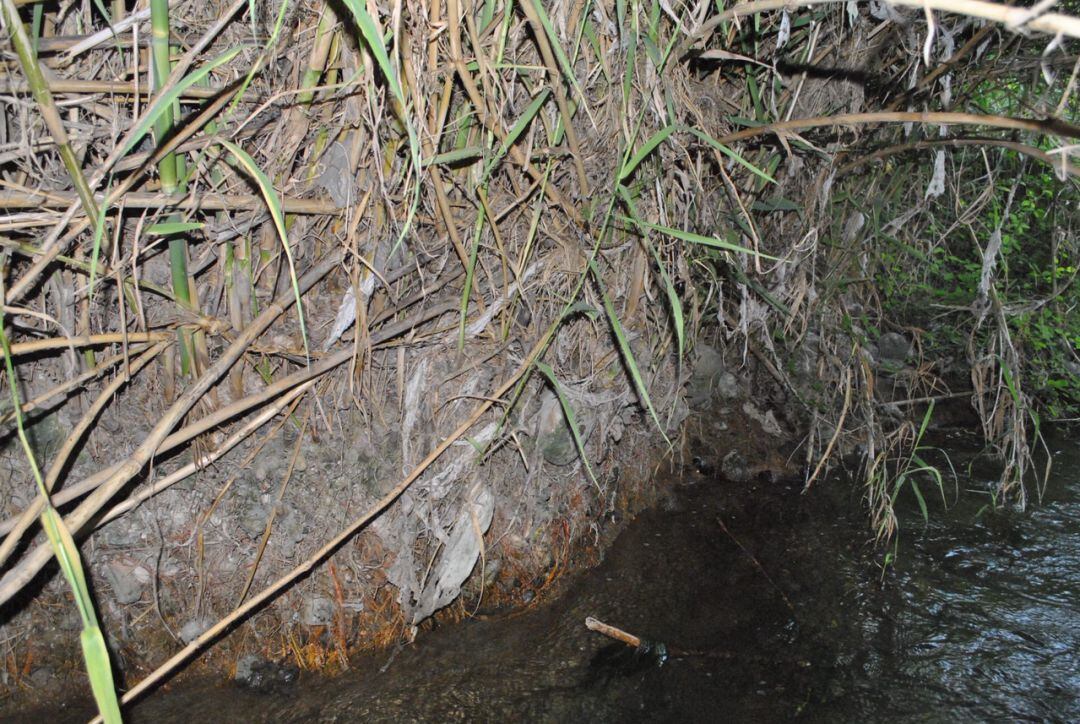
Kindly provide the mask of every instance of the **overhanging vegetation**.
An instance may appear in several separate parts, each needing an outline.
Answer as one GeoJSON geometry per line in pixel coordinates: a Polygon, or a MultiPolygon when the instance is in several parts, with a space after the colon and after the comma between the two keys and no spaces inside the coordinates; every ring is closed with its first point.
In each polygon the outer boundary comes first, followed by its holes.
{"type": "MultiPolygon", "coordinates": [[[[509,581],[552,567],[617,504],[619,444],[634,439],[671,451],[686,413],[687,362],[711,345],[731,368],[753,367],[755,390],[777,390],[796,435],[807,487],[855,452],[874,534],[884,540],[896,532],[896,496],[945,486],[941,473],[922,462],[918,451],[937,404],[962,399],[1006,464],[993,500],[1024,504],[1039,486],[1031,451],[1043,420],[1076,416],[1080,401],[1080,328],[1076,279],[1078,9],[1073,1],[1025,8],[975,0],[703,3],[500,0],[399,3],[82,3],[78,8],[3,0],[6,51],[0,147],[0,259],[6,375],[1,415],[6,470],[0,592],[13,631],[43,625],[33,605],[59,592],[33,582],[54,557],[61,557],[90,638],[99,627],[73,539],[112,539],[88,566],[116,592],[147,569],[125,553],[136,541],[161,541],[152,591],[131,590],[169,635],[170,659],[123,697],[135,697],[284,591],[337,641],[319,664],[345,655],[356,630],[371,640],[406,633],[453,600],[494,554],[509,581]],[[317,596],[296,593],[296,584],[346,545],[361,561],[346,581],[330,566],[335,614],[322,622],[317,596]],[[176,585],[163,605],[160,570],[176,585]]],[[[113,718],[102,642],[87,657],[106,718],[113,718]]]]}

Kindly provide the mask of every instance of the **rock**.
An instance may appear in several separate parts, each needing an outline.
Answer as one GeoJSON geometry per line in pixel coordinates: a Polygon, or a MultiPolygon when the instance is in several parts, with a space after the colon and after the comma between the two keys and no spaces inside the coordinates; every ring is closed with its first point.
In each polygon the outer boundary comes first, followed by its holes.
{"type": "Polygon", "coordinates": [[[887,332],[880,337],[877,344],[878,350],[878,356],[882,364],[895,366],[903,364],[912,353],[912,346],[908,339],[899,333],[887,332]]]}
{"type": "Polygon", "coordinates": [[[72,632],[73,631],[79,631],[82,627],[82,621],[80,616],[77,611],[72,608],[67,613],[62,614],[56,626],[60,630],[72,632]]]}
{"type": "Polygon", "coordinates": [[[50,686],[55,686],[56,682],[56,675],[52,668],[45,666],[34,668],[29,676],[31,683],[37,688],[42,688],[50,686]]]}
{"type": "Polygon", "coordinates": [[[110,585],[116,602],[125,605],[137,602],[142,596],[144,586],[150,580],[148,571],[136,564],[123,560],[114,560],[107,564],[104,574],[110,585]]]}
{"type": "Polygon", "coordinates": [[[745,402],[742,408],[744,413],[759,424],[764,432],[775,437],[783,438],[785,435],[777,420],[773,411],[769,410],[763,413],[756,406],[749,402],[745,402]]]}
{"type": "Polygon", "coordinates": [[[687,386],[687,402],[692,410],[703,410],[715,400],[732,400],[740,396],[739,378],[729,372],[720,353],[711,347],[703,347],[698,354],[698,360],[693,366],[693,373],[687,386]]]}
{"type": "Polygon", "coordinates": [[[321,162],[321,171],[319,175],[318,182],[329,195],[339,209],[348,205],[355,197],[355,174],[351,173],[351,167],[347,148],[341,142],[334,142],[326,151],[321,162]]]}
{"type": "Polygon", "coordinates": [[[243,512],[239,520],[240,527],[252,538],[258,538],[264,533],[269,512],[267,509],[257,502],[252,502],[243,512]]]}
{"type": "Polygon", "coordinates": [[[677,397],[674,404],[670,409],[670,413],[666,416],[665,421],[666,428],[669,435],[677,434],[684,420],[688,418],[690,414],[690,410],[684,399],[677,397]]]}
{"type": "Polygon", "coordinates": [[[260,481],[266,480],[270,475],[271,471],[275,469],[276,463],[276,459],[274,455],[268,451],[263,450],[266,454],[261,454],[256,457],[251,468],[251,476],[254,482],[258,483],[260,481]]]}
{"type": "Polygon", "coordinates": [[[880,354],[877,344],[869,343],[861,348],[863,358],[865,359],[868,364],[872,367],[877,365],[880,354]]]}
{"type": "Polygon", "coordinates": [[[294,683],[299,677],[299,669],[292,664],[273,662],[257,654],[246,654],[238,661],[234,681],[238,686],[262,692],[269,692],[294,683]]]}
{"type": "Polygon", "coordinates": [[[701,410],[706,408],[711,402],[719,377],[726,372],[722,356],[714,349],[710,347],[701,347],[687,388],[687,402],[692,410],[701,410]]]}
{"type": "MultiPolygon", "coordinates": [[[[552,465],[563,466],[569,465],[577,461],[580,455],[569,424],[565,417],[561,402],[555,394],[548,390],[543,394],[537,427],[537,442],[546,461],[552,465]]],[[[582,446],[587,442],[595,425],[595,420],[583,405],[578,405],[573,409],[582,446]]]]}
{"type": "Polygon", "coordinates": [[[740,392],[739,381],[733,374],[727,371],[723,371],[716,379],[715,384],[716,393],[725,399],[733,399],[739,396],[740,392]]]}
{"type": "Polygon", "coordinates": [[[487,561],[484,571],[484,579],[483,584],[485,588],[494,584],[502,568],[502,562],[498,559],[487,561]]]}
{"type": "Polygon", "coordinates": [[[304,597],[301,613],[301,623],[307,626],[327,626],[333,622],[335,607],[333,601],[324,596],[316,594],[309,594],[304,597]]]}
{"type": "MultiPolygon", "coordinates": [[[[66,427],[60,420],[59,413],[54,412],[41,415],[31,415],[24,419],[25,430],[29,442],[39,459],[51,457],[60,447],[66,438],[66,427]]],[[[12,450],[16,450],[21,458],[22,453],[18,437],[14,435],[8,435],[0,439],[0,453],[6,453],[12,450]]],[[[3,405],[0,409],[1,413],[7,410],[7,404],[10,400],[5,392],[3,405]]]]}
{"type": "MultiPolygon", "coordinates": [[[[345,447],[345,465],[349,468],[357,468],[368,465],[379,457],[379,452],[376,448],[371,435],[367,433],[356,433],[356,437],[347,443],[345,447]]],[[[367,427],[362,419],[358,418],[352,422],[358,428],[366,431],[367,427]]]]}
{"type": "Polygon", "coordinates": [[[206,631],[213,625],[213,621],[204,617],[199,617],[191,620],[184,624],[178,633],[179,638],[185,645],[193,641],[206,631]]]}
{"type": "Polygon", "coordinates": [[[749,481],[751,477],[750,469],[742,455],[737,451],[733,450],[724,457],[721,463],[720,469],[723,476],[730,481],[740,483],[749,481]]]}
{"type": "Polygon", "coordinates": [[[611,421],[608,430],[609,436],[612,442],[617,443],[621,441],[624,431],[625,425],[622,419],[621,415],[615,415],[611,421]]]}
{"type": "Polygon", "coordinates": [[[290,509],[283,515],[279,515],[278,521],[272,534],[272,538],[276,543],[281,554],[286,558],[292,558],[295,554],[298,546],[305,538],[304,517],[295,510],[290,509]]]}
{"type": "Polygon", "coordinates": [[[106,525],[98,534],[105,545],[115,548],[129,548],[140,543],[142,539],[142,531],[139,527],[132,525],[128,517],[123,517],[106,525]]]}

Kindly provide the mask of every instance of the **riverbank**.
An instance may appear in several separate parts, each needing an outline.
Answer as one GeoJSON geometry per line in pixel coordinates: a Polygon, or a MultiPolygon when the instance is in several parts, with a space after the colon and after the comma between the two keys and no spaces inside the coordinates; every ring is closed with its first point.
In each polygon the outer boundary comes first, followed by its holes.
{"type": "Polygon", "coordinates": [[[1067,433],[1050,436],[1056,467],[1041,506],[1025,513],[983,509],[997,467],[979,456],[972,437],[953,432],[939,438],[959,472],[947,509],[933,499],[928,523],[914,500],[899,503],[902,529],[895,547],[885,552],[870,542],[847,481],[831,476],[806,495],[796,481],[777,480],[748,486],[715,476],[666,476],[656,482],[664,497],[626,526],[597,567],[568,579],[559,594],[520,614],[487,617],[437,629],[398,649],[352,659],[350,670],[330,679],[302,674],[296,682],[254,689],[207,681],[179,685],[134,708],[130,721],[161,722],[213,718],[255,722],[364,721],[626,721],[631,719],[713,721],[719,709],[729,721],[800,719],[811,721],[921,720],[1024,719],[1067,721],[1080,714],[1076,597],[1080,567],[1080,480],[1075,473],[1080,458],[1067,433]],[[594,616],[660,643],[704,653],[659,663],[585,629],[585,617],[594,616]]]}

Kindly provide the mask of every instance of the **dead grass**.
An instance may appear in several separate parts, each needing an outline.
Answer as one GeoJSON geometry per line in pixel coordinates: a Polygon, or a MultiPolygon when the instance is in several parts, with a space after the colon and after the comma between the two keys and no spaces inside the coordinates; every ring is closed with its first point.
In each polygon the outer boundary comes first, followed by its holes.
{"type": "MultiPolygon", "coordinates": [[[[471,519],[484,543],[492,530],[524,542],[477,552],[503,563],[502,580],[544,573],[544,582],[495,596],[492,603],[538,597],[570,568],[597,520],[617,505],[635,510],[650,496],[614,480],[615,448],[676,434],[694,346],[711,340],[736,367],[752,358],[808,433],[803,457],[810,482],[858,445],[871,459],[904,454],[895,423],[881,415],[894,396],[924,397],[942,390],[936,371],[925,366],[886,396],[849,325],[851,305],[876,305],[875,290],[859,285],[867,264],[854,218],[864,165],[930,147],[896,140],[902,126],[951,130],[953,144],[1012,150],[1076,173],[1066,143],[1078,133],[1053,112],[1020,118],[973,112],[969,103],[942,101],[943,84],[983,78],[978,58],[993,47],[996,68],[1034,46],[945,13],[749,2],[713,16],[708,4],[459,2],[330,5],[172,2],[168,30],[173,66],[163,83],[149,79],[148,15],[111,35],[93,5],[47,9],[32,33],[49,96],[30,96],[34,81],[5,57],[0,121],[0,271],[26,413],[57,446],[39,445],[36,454],[56,464],[54,503],[64,506],[68,524],[99,542],[90,566],[98,581],[114,553],[137,547],[154,582],[133,604],[111,605],[103,584],[96,598],[110,626],[137,624],[134,637],[202,619],[238,622],[284,593],[280,608],[296,611],[314,590],[333,599],[339,618],[320,631],[283,626],[286,615],[253,620],[252,644],[308,668],[344,667],[350,650],[387,644],[415,628],[411,616],[440,575],[448,575],[454,521],[471,519]],[[160,175],[160,163],[182,158],[180,184],[175,190],[160,175]],[[483,492],[493,493],[495,529],[481,530],[483,492]],[[150,131],[162,108],[177,109],[173,124],[150,131]],[[559,433],[570,459],[552,462],[559,433]]],[[[3,450],[5,511],[0,600],[13,611],[5,630],[57,598],[51,584],[29,593],[52,554],[34,537],[42,502],[31,493],[17,457],[3,450]]],[[[990,4],[916,3],[921,8],[989,14],[1010,26],[1068,34],[1076,19],[990,4]]],[[[1024,460],[1023,429],[1001,423],[1001,403],[984,414],[988,439],[1012,435],[1011,456],[1024,460]]],[[[218,638],[218,626],[187,644],[127,699],[218,638]]],[[[11,652],[5,665],[17,683],[33,660],[11,652]]],[[[1067,105],[1072,79],[1057,77],[1052,101],[1067,105]]],[[[870,500],[876,526],[891,515],[888,502],[870,500]]],[[[889,191],[919,215],[920,201],[889,191]]]]}

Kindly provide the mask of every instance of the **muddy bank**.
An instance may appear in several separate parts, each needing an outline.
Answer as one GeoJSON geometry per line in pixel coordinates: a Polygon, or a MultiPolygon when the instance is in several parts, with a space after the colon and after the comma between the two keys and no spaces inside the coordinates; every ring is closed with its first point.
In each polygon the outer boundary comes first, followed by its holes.
{"type": "MultiPolygon", "coordinates": [[[[522,478],[494,458],[482,468],[499,495],[493,499],[482,549],[459,575],[459,590],[412,631],[394,575],[402,575],[401,550],[414,555],[421,549],[391,548],[396,522],[417,520],[395,507],[386,521],[380,519],[334,555],[326,566],[217,643],[193,664],[186,677],[281,679],[298,674],[332,674],[348,668],[359,652],[392,648],[415,638],[422,641],[433,626],[450,626],[473,617],[498,617],[552,600],[569,575],[598,563],[628,520],[668,496],[671,480],[657,480],[657,471],[669,470],[674,478],[722,476],[738,489],[793,475],[790,413],[768,378],[726,363],[719,352],[702,346],[681,391],[693,414],[671,433],[676,448],[668,449],[651,435],[640,416],[596,469],[599,487],[589,484],[567,426],[538,436],[536,460],[548,480],[557,472],[563,481],[540,486],[536,471],[522,478]]],[[[150,502],[143,516],[171,512],[157,530],[174,532],[156,541],[128,538],[140,523],[110,524],[100,531],[105,545],[94,548],[89,558],[104,605],[104,619],[119,662],[118,672],[130,685],[216,619],[209,613],[228,602],[226,579],[242,588],[245,570],[233,557],[213,553],[229,540],[210,535],[233,524],[227,503],[206,497],[213,488],[188,487],[150,502]],[[200,501],[215,513],[201,518],[194,516],[200,501]],[[208,611],[192,624],[191,610],[208,611]]],[[[292,473],[314,487],[289,486],[297,493],[263,512],[273,511],[263,579],[323,541],[333,499],[310,494],[319,480],[350,479],[375,473],[355,469],[352,450],[335,459],[325,454],[339,442],[296,437],[285,423],[277,431],[281,445],[271,439],[226,491],[231,496],[244,490],[246,475],[265,476],[293,461],[292,473]],[[299,541],[289,534],[293,529],[304,533],[299,541]]],[[[79,697],[80,662],[67,626],[54,624],[48,616],[68,612],[31,607],[8,622],[29,633],[10,657],[4,710],[15,710],[54,695],[58,686],[69,687],[68,698],[79,697]]],[[[593,425],[600,409],[581,411],[580,424],[593,425]]],[[[265,535],[266,520],[261,517],[250,533],[265,535]]],[[[605,439],[597,432],[589,444],[605,439]]],[[[330,519],[348,517],[339,510],[330,519]]]]}
{"type": "MultiPolygon", "coordinates": [[[[730,481],[697,463],[662,472],[652,481],[654,506],[609,529],[620,531],[602,553],[602,562],[585,572],[568,573],[525,610],[488,611],[421,633],[416,640],[382,652],[351,657],[349,670],[329,679],[303,672],[293,682],[284,662],[257,683],[196,679],[170,686],[130,711],[131,722],[228,717],[237,721],[323,721],[369,719],[377,721],[518,720],[610,720],[663,704],[664,715],[693,717],[701,703],[638,689],[641,677],[651,680],[657,673],[650,662],[637,660],[630,651],[584,629],[584,617],[593,615],[671,642],[681,642],[712,651],[708,661],[671,661],[664,672],[676,672],[685,685],[727,690],[734,685],[749,686],[780,663],[760,645],[789,639],[787,594],[763,575],[758,554],[771,566],[784,556],[793,519],[804,514],[798,481],[757,470],[752,480],[730,481]],[[781,622],[762,629],[755,623],[763,613],[781,622]],[[771,546],[768,552],[743,552],[747,544],[771,546]],[[724,673],[710,668],[723,661],[724,673]],[[605,691],[595,701],[597,687],[605,691]]],[[[703,461],[723,449],[711,443],[690,445],[690,460],[703,461]]],[[[800,651],[791,651],[789,661],[794,689],[805,672],[800,651]]],[[[74,722],[91,709],[49,714],[74,722]]],[[[797,560],[772,573],[782,579],[797,560]]],[[[749,713],[762,706],[750,702],[749,713]]]]}
{"type": "MultiPolygon", "coordinates": [[[[131,722],[229,718],[244,722],[373,721],[735,721],[998,720],[1072,721],[1080,714],[1075,593],[1080,583],[1075,527],[1080,518],[1080,479],[1076,474],[1077,452],[1068,434],[1050,434],[1055,469],[1037,511],[995,511],[985,506],[1001,465],[979,454],[978,442],[969,434],[949,433],[934,440],[959,469],[945,504],[931,500],[928,522],[914,499],[897,502],[902,531],[888,552],[871,542],[848,480],[831,475],[806,494],[798,482],[780,479],[747,484],[692,472],[658,478],[659,503],[627,524],[595,569],[567,578],[557,594],[522,613],[487,616],[431,631],[398,649],[351,659],[351,669],[332,679],[303,674],[293,682],[267,676],[258,688],[208,681],[176,685],[132,709],[131,722]],[[585,617],[597,617],[669,646],[695,650],[694,655],[659,660],[585,630],[585,617]]],[[[49,715],[79,721],[74,711],[49,715]]]]}

